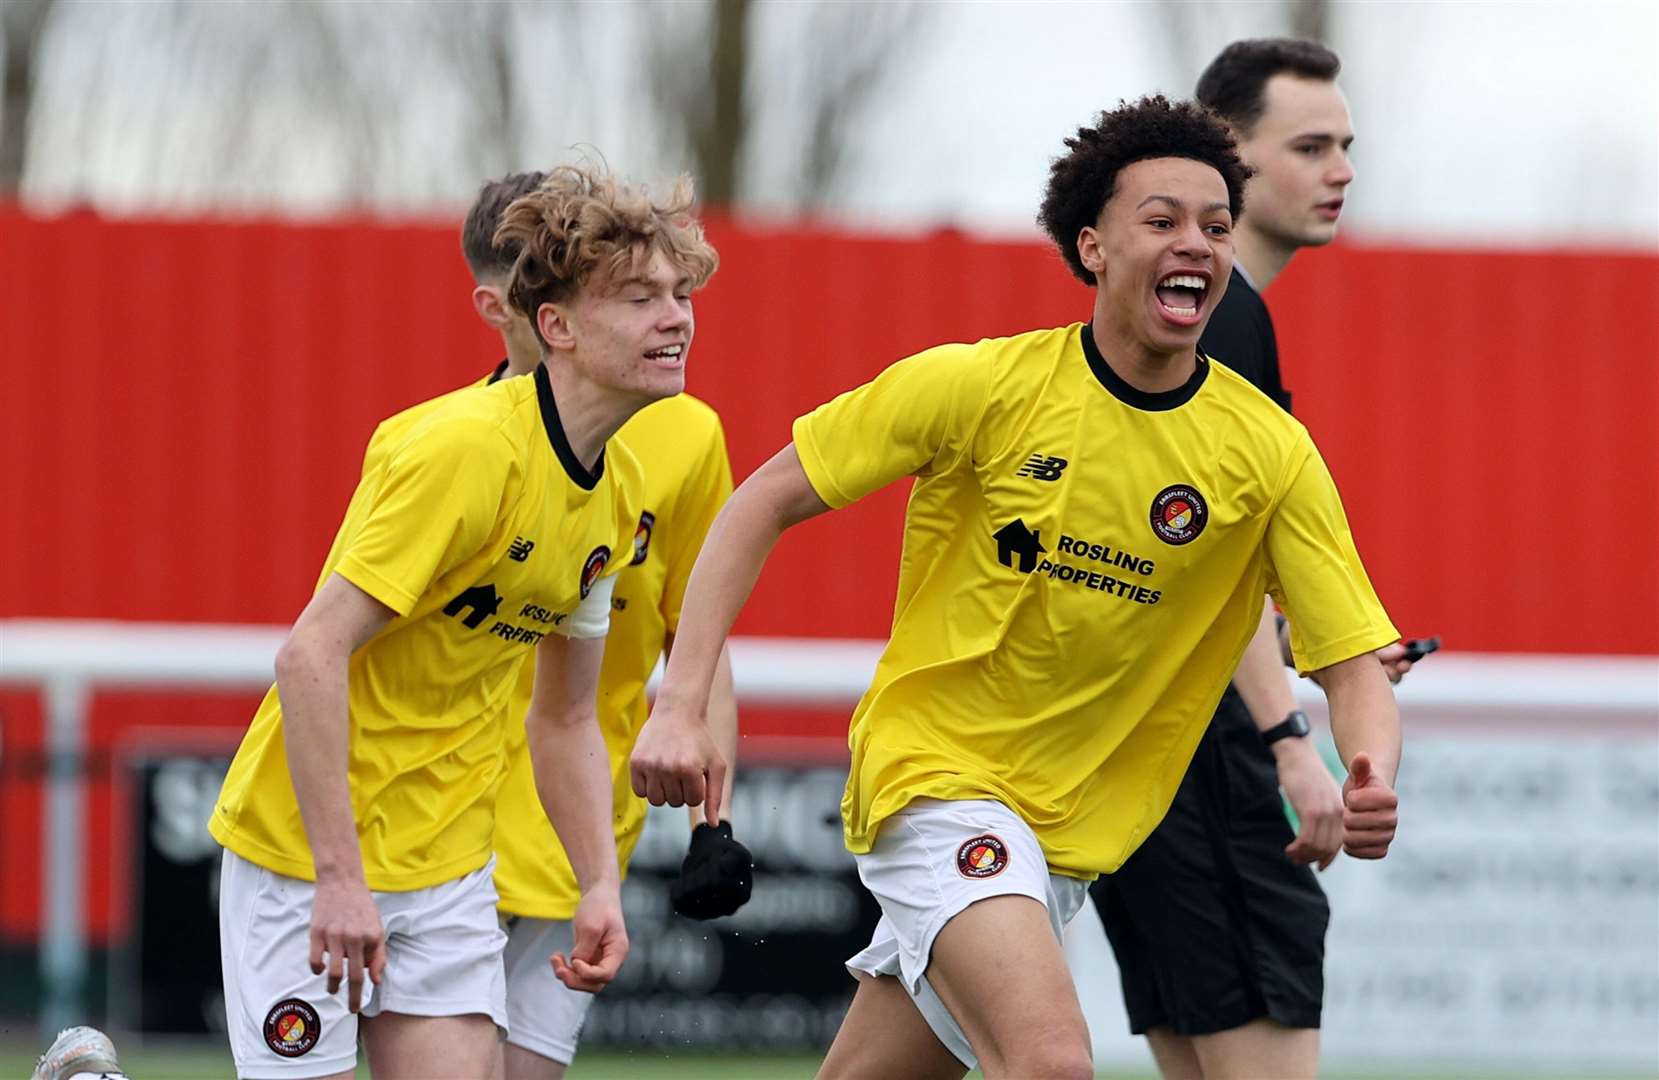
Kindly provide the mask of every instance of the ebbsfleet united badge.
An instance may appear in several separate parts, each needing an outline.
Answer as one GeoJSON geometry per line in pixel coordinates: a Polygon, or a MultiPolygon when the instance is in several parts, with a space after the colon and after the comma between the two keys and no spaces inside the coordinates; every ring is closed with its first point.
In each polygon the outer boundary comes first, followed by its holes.
{"type": "Polygon", "coordinates": [[[585,599],[607,565],[611,553],[609,546],[601,545],[593,550],[587,558],[581,573],[579,586],[580,598],[585,599]]]}
{"type": "Polygon", "coordinates": [[[1002,872],[1008,865],[1007,847],[997,836],[984,834],[965,841],[959,848],[956,856],[957,868],[962,875],[969,878],[988,878],[1002,872]]]}
{"type": "Polygon", "coordinates": [[[278,1055],[290,1058],[302,1056],[313,1048],[319,1040],[321,1031],[320,1019],[315,1009],[306,1001],[296,998],[289,998],[277,1003],[268,1012],[263,1025],[263,1034],[268,1047],[278,1055]]]}
{"type": "Polygon", "coordinates": [[[630,566],[636,566],[642,564],[647,558],[655,520],[653,512],[643,511],[636,529],[633,544],[634,551],[630,566]]]}
{"type": "Polygon", "coordinates": [[[1150,516],[1151,527],[1156,535],[1167,544],[1178,546],[1190,543],[1202,533],[1208,521],[1208,507],[1202,495],[1190,484],[1177,484],[1165,488],[1153,500],[1150,516]]]}

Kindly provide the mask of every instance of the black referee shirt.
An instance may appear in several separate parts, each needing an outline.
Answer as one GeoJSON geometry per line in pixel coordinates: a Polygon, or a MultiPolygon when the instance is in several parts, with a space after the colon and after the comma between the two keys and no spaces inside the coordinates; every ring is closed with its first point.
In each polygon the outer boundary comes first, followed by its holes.
{"type": "Polygon", "coordinates": [[[1282,385],[1274,327],[1265,302],[1236,267],[1232,272],[1228,287],[1200,338],[1200,347],[1203,352],[1244,377],[1287,411],[1291,411],[1291,396],[1282,385]]]}

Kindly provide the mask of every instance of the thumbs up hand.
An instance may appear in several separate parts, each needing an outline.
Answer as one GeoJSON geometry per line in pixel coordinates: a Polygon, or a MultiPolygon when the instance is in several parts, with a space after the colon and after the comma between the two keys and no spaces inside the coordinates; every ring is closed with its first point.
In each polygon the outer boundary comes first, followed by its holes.
{"type": "Polygon", "coordinates": [[[1349,767],[1349,775],[1343,786],[1344,818],[1344,849],[1352,858],[1379,859],[1385,856],[1394,837],[1398,822],[1398,796],[1389,784],[1374,770],[1368,753],[1360,752],[1355,755],[1349,767]]]}

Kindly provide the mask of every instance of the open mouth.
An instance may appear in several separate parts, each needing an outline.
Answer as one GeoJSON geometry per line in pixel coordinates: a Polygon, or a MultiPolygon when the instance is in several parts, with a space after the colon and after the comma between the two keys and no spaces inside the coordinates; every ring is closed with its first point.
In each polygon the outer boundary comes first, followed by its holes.
{"type": "Polygon", "coordinates": [[[1185,323],[1196,319],[1209,284],[1202,276],[1186,273],[1172,273],[1161,280],[1155,290],[1159,305],[1171,320],[1185,323]]]}
{"type": "Polygon", "coordinates": [[[675,344],[648,351],[644,354],[647,360],[663,366],[678,367],[683,361],[686,348],[684,344],[675,344]]]}

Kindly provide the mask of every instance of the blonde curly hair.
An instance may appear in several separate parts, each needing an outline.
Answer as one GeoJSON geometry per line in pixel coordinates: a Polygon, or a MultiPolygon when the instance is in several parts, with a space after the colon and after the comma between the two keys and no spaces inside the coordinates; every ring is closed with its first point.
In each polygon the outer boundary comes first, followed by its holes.
{"type": "Polygon", "coordinates": [[[692,213],[694,188],[688,175],[675,178],[664,201],[653,201],[646,189],[621,183],[601,165],[563,165],[550,170],[538,189],[511,202],[493,236],[495,247],[517,251],[507,289],[509,304],[536,325],[536,313],[543,304],[561,302],[575,293],[603,266],[613,278],[643,267],[654,251],[660,251],[674,268],[684,274],[693,289],[701,288],[716,270],[719,257],[692,213]]]}

